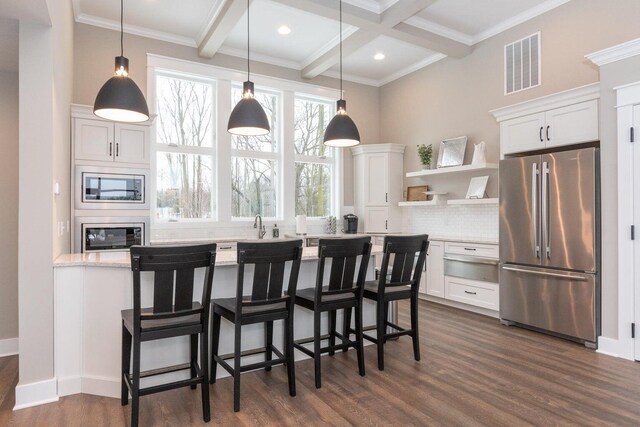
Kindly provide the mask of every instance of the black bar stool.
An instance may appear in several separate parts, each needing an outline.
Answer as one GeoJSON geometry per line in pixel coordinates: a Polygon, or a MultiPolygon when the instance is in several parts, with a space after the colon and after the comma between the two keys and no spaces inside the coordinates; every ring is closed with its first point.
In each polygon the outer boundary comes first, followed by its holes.
{"type": "Polygon", "coordinates": [[[297,290],[295,303],[314,312],[314,334],[313,338],[295,341],[294,346],[299,350],[313,358],[315,367],[315,382],[316,388],[321,388],[321,354],[328,352],[332,356],[339,348],[345,351],[350,347],[356,348],[357,353],[359,372],[361,376],[365,375],[362,329],[362,295],[371,249],[370,237],[349,239],[319,239],[319,261],[315,288],[297,290]],[[336,310],[345,309],[345,314],[355,308],[355,341],[349,341],[350,324],[345,317],[344,334],[336,333],[336,310]],[[329,334],[321,336],[321,312],[329,312],[329,334]],[[325,263],[328,258],[331,263],[328,285],[324,286],[324,277],[325,263]],[[357,280],[354,284],[354,279],[358,257],[361,257],[357,280]],[[302,345],[310,342],[314,343],[313,352],[302,345]],[[321,348],[321,340],[329,340],[328,346],[321,348]],[[342,344],[335,345],[336,336],[341,339],[342,344]]]}
{"type": "Polygon", "coordinates": [[[409,334],[413,340],[414,357],[416,361],[420,360],[418,324],[418,289],[429,243],[427,235],[414,235],[412,236],[386,236],[384,240],[384,250],[379,279],[375,281],[366,281],[364,288],[363,296],[368,299],[376,301],[376,325],[364,329],[369,330],[375,329],[377,333],[376,338],[364,333],[364,338],[377,344],[378,362],[378,370],[384,370],[384,343],[389,339],[409,334]],[[390,302],[410,298],[410,307],[411,329],[405,329],[387,320],[390,302]],[[393,262],[390,277],[388,277],[389,264],[393,256],[393,262]],[[398,332],[386,333],[387,325],[398,332]]]}
{"type": "Polygon", "coordinates": [[[261,368],[270,370],[273,365],[286,364],[288,373],[289,391],[291,396],[296,396],[293,342],[293,309],[302,252],[302,239],[280,242],[239,242],[237,246],[238,269],[236,298],[213,299],[212,352],[211,383],[215,383],[216,379],[217,364],[219,364],[234,377],[234,411],[240,411],[240,373],[261,368]],[[265,348],[242,352],[241,347],[241,325],[265,323],[265,348]],[[218,355],[218,349],[221,321],[221,316],[235,324],[234,354],[218,355]],[[273,324],[274,320],[284,320],[284,355],[272,344],[273,332],[273,324]],[[252,292],[250,296],[243,296],[245,264],[254,264],[252,292]],[[241,366],[241,357],[265,352],[265,361],[241,366]],[[287,291],[283,295],[283,287],[286,262],[291,262],[287,291]],[[232,358],[234,361],[233,368],[225,361],[232,358]],[[278,358],[272,360],[274,352],[278,358]]]}
{"type": "Polygon", "coordinates": [[[129,391],[132,397],[131,414],[131,426],[138,426],[139,397],[150,394],[185,386],[195,389],[197,384],[201,384],[202,394],[203,418],[205,422],[210,421],[210,410],[208,376],[208,349],[210,302],[216,254],[216,244],[206,244],[193,246],[149,247],[134,246],[130,249],[133,280],[133,309],[122,311],[122,371],[121,402],[123,406],[128,404],[129,391]],[[144,372],[140,372],[141,342],[181,336],[190,335],[190,363],[144,372]],[[190,378],[173,382],[144,388],[140,388],[140,378],[188,369],[192,372],[190,378]],[[154,272],[153,306],[149,308],[141,308],[141,272],[154,272]],[[201,302],[193,302],[194,271],[197,268],[206,268],[201,302]],[[198,335],[200,335],[200,365],[198,361],[198,335]],[[130,364],[133,352],[132,373],[130,364]]]}

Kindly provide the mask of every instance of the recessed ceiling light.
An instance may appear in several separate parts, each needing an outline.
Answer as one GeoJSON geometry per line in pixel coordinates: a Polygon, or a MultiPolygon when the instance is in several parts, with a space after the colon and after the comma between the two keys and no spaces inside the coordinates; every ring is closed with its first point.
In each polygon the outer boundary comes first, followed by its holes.
{"type": "Polygon", "coordinates": [[[386,56],[382,53],[379,53],[375,54],[373,58],[376,60],[383,60],[385,57],[386,56]]]}
{"type": "Polygon", "coordinates": [[[282,35],[287,35],[291,33],[291,29],[287,26],[285,25],[283,25],[278,28],[278,33],[282,35]]]}

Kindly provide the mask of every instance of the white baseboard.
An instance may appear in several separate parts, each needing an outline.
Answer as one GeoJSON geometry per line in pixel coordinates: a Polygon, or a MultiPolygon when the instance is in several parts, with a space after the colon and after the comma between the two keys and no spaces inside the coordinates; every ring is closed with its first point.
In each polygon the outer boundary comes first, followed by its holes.
{"type": "Polygon", "coordinates": [[[81,380],[81,387],[82,393],[116,398],[120,398],[120,392],[121,382],[116,378],[111,378],[92,376],[84,376],[81,380]]]}
{"type": "Polygon", "coordinates": [[[633,354],[632,350],[630,353],[622,344],[620,340],[601,336],[598,339],[598,347],[597,352],[606,355],[625,359],[630,360],[634,360],[633,354]]]}
{"type": "Polygon", "coordinates": [[[23,384],[17,384],[15,391],[15,405],[13,409],[16,410],[58,401],[57,386],[57,381],[55,377],[47,380],[33,383],[23,384]]]}
{"type": "Polygon", "coordinates": [[[18,354],[19,350],[19,338],[10,338],[8,339],[4,339],[0,340],[0,357],[10,356],[18,354]]]}
{"type": "Polygon", "coordinates": [[[59,397],[66,396],[81,393],[82,389],[82,380],[80,376],[75,376],[71,377],[57,377],[57,389],[59,397]]]}

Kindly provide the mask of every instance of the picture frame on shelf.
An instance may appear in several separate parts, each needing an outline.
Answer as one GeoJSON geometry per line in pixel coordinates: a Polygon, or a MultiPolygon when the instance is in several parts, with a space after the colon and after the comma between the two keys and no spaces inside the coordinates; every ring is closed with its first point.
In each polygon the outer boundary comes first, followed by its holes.
{"type": "Polygon", "coordinates": [[[436,167],[439,168],[457,166],[463,165],[467,142],[467,136],[462,136],[441,141],[439,149],[438,158],[436,167]]]}
{"type": "Polygon", "coordinates": [[[490,176],[481,176],[479,177],[475,177],[471,179],[469,185],[468,190],[466,195],[466,199],[481,199],[485,197],[486,193],[486,189],[489,177],[490,176]]]}

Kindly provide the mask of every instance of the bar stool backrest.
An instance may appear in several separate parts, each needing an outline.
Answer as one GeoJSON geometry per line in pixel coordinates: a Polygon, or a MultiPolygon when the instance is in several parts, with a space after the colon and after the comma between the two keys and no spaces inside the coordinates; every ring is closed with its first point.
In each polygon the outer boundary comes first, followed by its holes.
{"type": "Polygon", "coordinates": [[[422,235],[394,236],[386,236],[384,240],[384,250],[379,279],[379,288],[381,289],[386,286],[411,286],[414,290],[419,284],[426,257],[427,250],[429,243],[427,234],[422,235]],[[390,278],[387,282],[390,260],[393,254],[393,261],[390,278]]]}
{"type": "Polygon", "coordinates": [[[351,292],[358,297],[362,295],[371,249],[371,237],[362,237],[360,238],[349,238],[319,239],[319,259],[316,286],[316,301],[321,301],[322,295],[331,295],[342,294],[351,292]],[[328,283],[328,291],[323,291],[324,281],[324,272],[326,259],[331,259],[331,266],[328,283]],[[358,257],[361,257],[358,272],[357,280],[354,284],[355,273],[358,257]]]}
{"type": "Polygon", "coordinates": [[[285,302],[289,303],[295,295],[302,253],[302,239],[274,242],[238,242],[237,247],[238,272],[237,281],[237,293],[236,297],[237,309],[236,313],[241,313],[241,306],[257,306],[285,302]],[[254,270],[251,296],[243,299],[245,266],[248,264],[254,264],[254,270]],[[291,267],[285,295],[283,293],[286,262],[291,262],[291,267]]]}
{"type": "Polygon", "coordinates": [[[133,293],[134,327],[139,329],[141,321],[182,317],[198,314],[206,321],[202,316],[209,313],[208,307],[211,296],[212,283],[216,256],[216,243],[209,244],[182,246],[132,246],[130,250],[131,260],[131,267],[133,274],[133,293]],[[143,272],[154,272],[154,280],[152,313],[141,314],[141,273],[143,272]],[[194,275],[196,268],[206,268],[201,302],[201,306],[196,309],[193,303],[194,275]]]}

